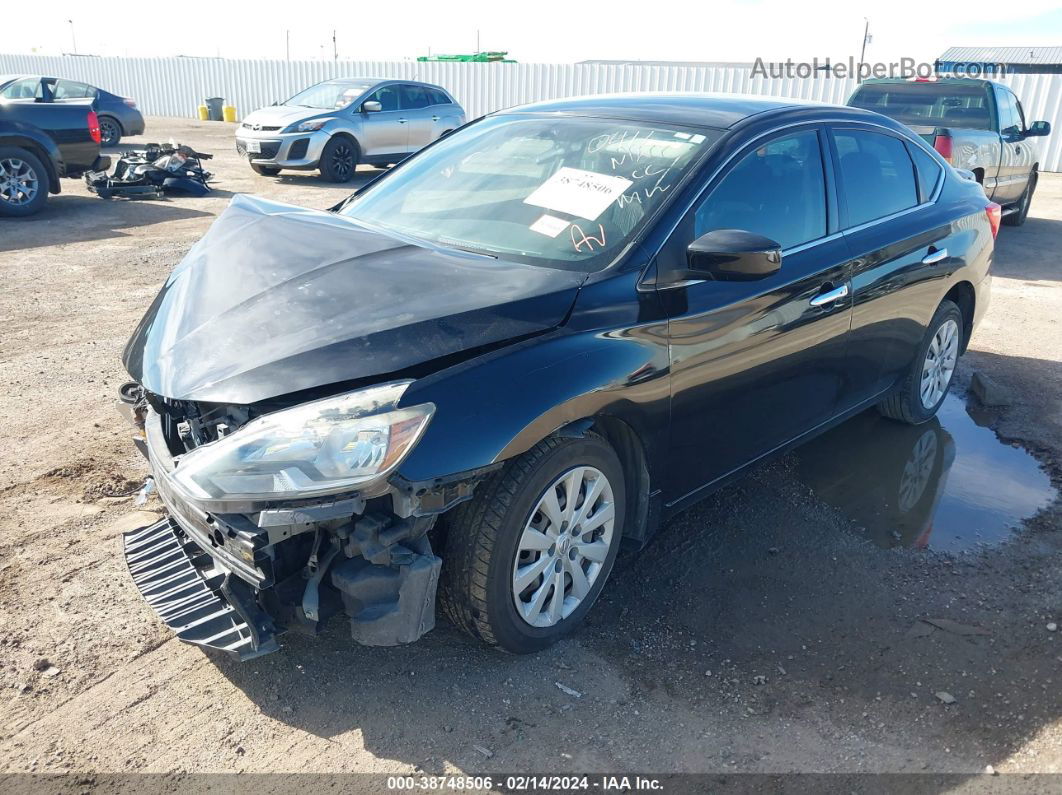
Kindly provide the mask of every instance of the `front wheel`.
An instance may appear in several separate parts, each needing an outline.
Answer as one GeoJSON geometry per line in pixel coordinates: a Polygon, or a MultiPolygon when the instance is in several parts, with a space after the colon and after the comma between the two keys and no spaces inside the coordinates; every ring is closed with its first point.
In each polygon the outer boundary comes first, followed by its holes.
{"type": "Polygon", "coordinates": [[[950,300],[943,300],[930,323],[922,344],[903,381],[891,395],[879,404],[879,410],[884,416],[913,425],[921,424],[934,416],[945,398],[953,376],[963,341],[963,318],[959,307],[950,300]]]}
{"type": "Polygon", "coordinates": [[[357,145],[350,139],[341,135],[336,135],[331,138],[323,148],[319,164],[319,168],[322,179],[329,182],[344,183],[349,181],[354,175],[359,157],[357,145]]]}
{"type": "Polygon", "coordinates": [[[592,434],[583,439],[549,438],[510,462],[478,486],[473,498],[446,516],[446,539],[440,598],[444,614],[461,629],[487,643],[513,653],[529,653],[544,649],[577,627],[599,595],[615,561],[622,532],[625,504],[624,481],[621,463],[609,444],[601,437],[592,434]]]}

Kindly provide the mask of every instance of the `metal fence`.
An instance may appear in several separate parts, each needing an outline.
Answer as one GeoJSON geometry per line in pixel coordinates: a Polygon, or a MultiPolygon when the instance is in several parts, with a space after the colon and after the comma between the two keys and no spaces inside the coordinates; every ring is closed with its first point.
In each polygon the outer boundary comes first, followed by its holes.
{"type": "MultiPolygon", "coordinates": [[[[589,64],[463,63],[396,61],[296,61],[195,58],[44,57],[0,54],[0,72],[54,75],[87,82],[136,99],[145,114],[161,116],[194,116],[204,97],[223,96],[242,114],[288,97],[310,84],[338,76],[372,76],[429,81],[447,88],[465,107],[470,119],[506,107],[549,98],[612,92],[672,91],[716,92],[782,96],[843,103],[855,88],[855,80],[824,76],[812,78],[769,78],[753,75],[748,67],[653,66],[589,64]]],[[[1001,79],[1020,97],[1029,120],[1045,119],[1058,129],[1041,144],[1041,170],[1062,171],[1062,75],[1016,74],[1001,79]]]]}

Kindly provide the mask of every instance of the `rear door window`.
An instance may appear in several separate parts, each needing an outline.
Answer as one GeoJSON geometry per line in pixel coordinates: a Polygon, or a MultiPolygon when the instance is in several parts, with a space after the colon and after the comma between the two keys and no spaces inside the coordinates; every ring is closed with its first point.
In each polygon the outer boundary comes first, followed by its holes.
{"type": "Polygon", "coordinates": [[[695,237],[719,229],[739,229],[768,237],[785,249],[815,240],[826,235],[826,193],[821,149],[817,132],[810,130],[781,137],[756,148],[732,168],[697,210],[695,217],[695,237]]]}
{"type": "Polygon", "coordinates": [[[438,90],[433,89],[429,91],[433,105],[443,105],[452,104],[452,103],[448,96],[443,92],[438,90]]]}
{"type": "Polygon", "coordinates": [[[404,85],[400,86],[401,110],[413,110],[427,107],[430,103],[428,95],[424,88],[420,86],[410,85],[404,85]]]}
{"type": "Polygon", "coordinates": [[[86,84],[78,82],[66,80],[58,80],[55,85],[54,90],[54,100],[62,100],[95,98],[96,94],[96,89],[86,84]]]}
{"type": "Polygon", "coordinates": [[[903,141],[893,136],[861,130],[847,129],[834,129],[833,135],[838,157],[840,183],[843,189],[848,211],[848,227],[857,226],[915,206],[919,203],[913,164],[903,141]]]}

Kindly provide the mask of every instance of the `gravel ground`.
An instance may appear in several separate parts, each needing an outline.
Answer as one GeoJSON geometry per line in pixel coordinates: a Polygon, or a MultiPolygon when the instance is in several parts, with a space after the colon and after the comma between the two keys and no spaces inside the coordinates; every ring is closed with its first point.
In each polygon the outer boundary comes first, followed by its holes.
{"type": "MultiPolygon", "coordinates": [[[[1003,545],[955,554],[868,544],[853,519],[827,504],[803,481],[795,456],[773,462],[668,524],[640,557],[622,560],[585,630],[541,655],[514,658],[481,648],[443,623],[416,645],[389,649],[354,648],[341,621],[315,642],[292,636],[281,653],[240,665],[174,641],[137,595],[120,559],[120,534],[149,520],[157,502],[137,508],[128,496],[146,473],[113,406],[123,344],[169,271],[237,191],[324,208],[350,192],[310,175],[258,178],[234,155],[231,126],[152,118],[151,133],[216,153],[217,190],[208,198],[133,203],[101,201],[73,181],[33,220],[0,222],[0,318],[0,643],[0,772],[448,771],[941,772],[1062,772],[1062,642],[1047,624],[1062,621],[1062,507],[1056,499],[1003,545]],[[925,617],[955,621],[938,630],[925,617]]],[[[960,394],[976,369],[1011,391],[1011,405],[977,415],[1007,443],[1022,446],[1062,485],[1062,175],[1044,175],[1027,226],[1000,232],[991,309],[960,369],[960,394]]]]}

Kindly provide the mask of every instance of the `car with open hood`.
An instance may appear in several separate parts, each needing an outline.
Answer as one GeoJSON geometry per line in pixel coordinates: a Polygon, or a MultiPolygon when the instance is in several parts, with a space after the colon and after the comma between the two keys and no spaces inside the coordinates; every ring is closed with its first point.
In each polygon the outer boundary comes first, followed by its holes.
{"type": "Polygon", "coordinates": [[[236,149],[259,175],[274,176],[282,170],[319,170],[321,177],[329,182],[348,182],[359,164],[384,166],[396,163],[465,124],[465,112],[449,92],[439,86],[422,82],[365,77],[353,77],[328,80],[305,89],[287,100],[255,111],[243,119],[236,131],[236,149]]]}
{"type": "Polygon", "coordinates": [[[239,195],[166,280],[126,347],[122,407],[135,424],[167,517],[125,536],[125,553],[134,583],[180,639],[246,658],[277,649],[282,632],[317,633],[328,619],[345,615],[355,641],[376,646],[412,642],[434,627],[437,606],[456,625],[488,644],[516,653],[542,649],[578,626],[607,583],[621,545],[641,548],[665,520],[759,463],[869,408],[911,425],[932,419],[986,304],[999,207],[905,126],[870,111],[783,99],[680,94],[561,99],[489,115],[438,141],[325,212],[239,195]]]}

